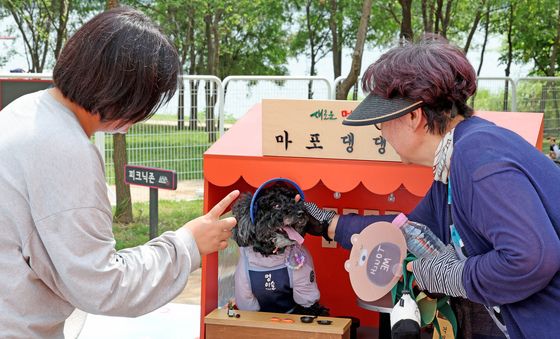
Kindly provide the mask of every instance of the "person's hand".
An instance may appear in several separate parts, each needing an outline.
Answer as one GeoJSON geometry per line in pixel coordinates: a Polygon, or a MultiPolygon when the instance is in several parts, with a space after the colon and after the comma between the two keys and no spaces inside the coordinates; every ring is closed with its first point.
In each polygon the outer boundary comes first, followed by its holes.
{"type": "Polygon", "coordinates": [[[189,229],[195,240],[199,251],[201,255],[205,255],[227,247],[227,240],[232,234],[231,229],[238,223],[234,217],[225,218],[220,220],[219,218],[230,204],[239,196],[239,191],[236,190],[230,193],[210,210],[207,214],[190,221],[183,226],[189,229]]]}
{"type": "Polygon", "coordinates": [[[412,271],[414,275],[419,288],[427,291],[431,293],[442,293],[449,296],[458,296],[466,298],[466,293],[462,280],[465,261],[459,259],[452,245],[447,245],[443,251],[433,256],[418,259],[407,264],[407,270],[412,271]]]}
{"type": "MultiPolygon", "coordinates": [[[[308,222],[306,226],[306,232],[312,235],[318,236],[322,236],[328,241],[332,241],[328,234],[328,228],[331,222],[336,215],[336,212],[319,208],[316,204],[312,202],[304,201],[305,210],[308,216],[308,222]]],[[[299,196],[300,195],[296,196],[296,201],[298,201],[299,196]]]]}

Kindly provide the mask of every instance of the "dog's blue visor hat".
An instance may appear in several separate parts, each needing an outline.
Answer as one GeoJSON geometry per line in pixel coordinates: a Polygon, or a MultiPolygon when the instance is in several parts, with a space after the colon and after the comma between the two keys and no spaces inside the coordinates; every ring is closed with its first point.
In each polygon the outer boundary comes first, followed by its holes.
{"type": "Polygon", "coordinates": [[[250,206],[250,212],[251,222],[255,225],[255,213],[257,209],[257,205],[256,201],[258,196],[262,189],[274,183],[279,182],[285,182],[291,184],[298,192],[300,196],[302,201],[304,200],[304,194],[299,185],[293,181],[289,179],[285,178],[275,178],[268,180],[261,184],[255,192],[252,198],[250,206]]]}

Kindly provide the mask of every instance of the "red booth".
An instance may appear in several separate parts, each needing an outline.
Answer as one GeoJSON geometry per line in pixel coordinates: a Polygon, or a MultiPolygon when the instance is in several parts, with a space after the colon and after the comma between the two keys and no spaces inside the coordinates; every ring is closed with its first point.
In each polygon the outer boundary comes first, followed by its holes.
{"type": "MultiPolygon", "coordinates": [[[[305,194],[306,199],[314,202],[321,207],[334,208],[341,214],[352,212],[363,214],[410,212],[430,187],[433,177],[431,168],[392,162],[263,156],[262,147],[262,124],[261,105],[256,105],[204,154],[204,182],[205,186],[204,207],[205,213],[232,190],[253,191],[269,178],[280,177],[288,178],[297,182],[305,194]]],[[[344,262],[349,258],[349,252],[338,245],[333,247],[320,237],[307,236],[305,242],[314,258],[318,285],[321,292],[321,303],[329,308],[332,316],[353,316],[359,318],[362,326],[379,327],[379,314],[359,306],[348,275],[344,268],[344,262]]],[[[477,112],[478,115],[517,132],[536,147],[542,148],[543,113],[477,112]]],[[[202,257],[201,338],[205,338],[204,317],[218,307],[218,289],[218,253],[202,257]]]]}

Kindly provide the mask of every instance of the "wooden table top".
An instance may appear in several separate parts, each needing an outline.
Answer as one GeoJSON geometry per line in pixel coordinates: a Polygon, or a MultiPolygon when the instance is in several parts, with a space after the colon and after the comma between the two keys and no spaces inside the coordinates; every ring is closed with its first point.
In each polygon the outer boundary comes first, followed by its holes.
{"type": "Polygon", "coordinates": [[[235,310],[235,313],[240,315],[240,318],[232,317],[228,317],[226,309],[216,309],[205,317],[205,324],[214,325],[236,326],[272,329],[292,330],[297,331],[325,333],[343,334],[347,331],[351,324],[351,320],[347,318],[322,317],[318,317],[311,323],[303,323],[300,319],[301,315],[263,312],[256,312],[235,310]],[[333,323],[329,325],[317,324],[317,320],[329,320],[333,323]],[[289,319],[293,320],[292,323],[281,321],[272,321],[273,318],[279,318],[280,320],[289,319]]]}

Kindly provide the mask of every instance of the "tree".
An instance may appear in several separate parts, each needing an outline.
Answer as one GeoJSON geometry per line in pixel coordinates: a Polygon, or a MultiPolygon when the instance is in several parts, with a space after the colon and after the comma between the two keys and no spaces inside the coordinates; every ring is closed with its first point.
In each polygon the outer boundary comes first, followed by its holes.
{"type": "Polygon", "coordinates": [[[483,42],[481,47],[480,56],[480,60],[479,65],[477,71],[477,76],[480,76],[480,74],[482,67],[484,59],[485,52],[487,44],[490,31],[490,21],[491,5],[488,1],[485,13],[484,24],[484,35],[483,42]]]}
{"type": "Polygon", "coordinates": [[[25,47],[28,58],[28,64],[30,72],[42,72],[48,64],[51,44],[55,45],[53,58],[56,58],[63,44],[67,38],[67,28],[69,15],[73,0],[45,0],[41,1],[21,0],[1,0],[0,3],[5,11],[9,12],[16,24],[24,42],[25,47]]]}
{"type": "MultiPolygon", "coordinates": [[[[512,57],[514,61],[525,63],[533,62],[535,67],[531,73],[534,75],[554,76],[557,72],[557,66],[560,61],[558,51],[559,28],[558,24],[559,20],[559,2],[556,0],[537,0],[533,1],[513,1],[512,3],[517,3],[512,14],[513,21],[511,29],[512,57]],[[515,20],[515,18],[524,18],[521,20],[515,20]]],[[[503,55],[503,59],[507,61],[507,55],[503,55]]]]}
{"type": "Polygon", "coordinates": [[[351,87],[354,86],[360,73],[363,51],[366,39],[372,6],[372,0],[364,0],[361,13],[362,13],[356,39],[356,45],[352,57],[352,64],[348,75],[341,83],[336,92],[336,99],[345,100],[351,87]]]}
{"type": "Polygon", "coordinates": [[[340,11],[341,7],[337,4],[337,0],[330,0],[329,5],[329,28],[331,35],[332,46],[331,50],[333,63],[333,70],[334,78],[337,79],[341,74],[342,55],[343,39],[342,35],[343,31],[342,25],[343,19],[342,12],[340,11]]]}
{"type": "MultiPolygon", "coordinates": [[[[126,134],[113,134],[113,158],[115,179],[116,201],[116,205],[114,217],[114,221],[119,223],[126,224],[131,223],[133,220],[132,204],[131,199],[130,186],[125,184],[124,179],[124,169],[127,163],[126,134]]],[[[107,0],[106,9],[114,8],[119,6],[118,0],[107,0]]]]}
{"type": "Polygon", "coordinates": [[[401,13],[402,16],[400,34],[400,40],[405,40],[412,41],[414,36],[413,32],[412,23],[412,0],[399,0],[400,5],[402,10],[401,13]]]}
{"type": "Polygon", "coordinates": [[[12,17],[24,43],[25,54],[27,58],[28,68],[31,72],[42,72],[52,66],[70,33],[78,27],[93,14],[103,9],[104,0],[79,1],[75,0],[0,0],[0,17],[7,16],[12,17]]]}
{"type": "Polygon", "coordinates": [[[422,0],[421,2],[424,31],[428,33],[433,33],[442,35],[443,37],[447,37],[448,28],[451,21],[452,8],[454,4],[453,0],[422,0]]]}
{"type": "MultiPolygon", "coordinates": [[[[223,78],[232,75],[281,75],[286,74],[287,52],[286,48],[288,35],[285,28],[287,19],[283,2],[272,0],[195,0],[187,2],[181,0],[135,1],[134,3],[152,17],[173,40],[178,50],[184,70],[191,74],[208,74],[223,78]]],[[[208,132],[210,142],[216,141],[217,121],[215,117],[214,106],[217,99],[214,86],[206,83],[206,120],[205,127],[208,132]]],[[[198,102],[197,95],[198,81],[192,81],[191,86],[191,109],[189,128],[197,129],[198,102]]],[[[183,96],[179,96],[181,108],[183,96]]]]}
{"type": "MultiPolygon", "coordinates": [[[[313,76],[317,75],[316,64],[330,52],[332,42],[331,37],[333,21],[337,18],[330,18],[333,10],[336,10],[336,1],[332,2],[330,9],[327,5],[326,1],[302,0],[294,0],[292,10],[299,14],[296,20],[296,32],[291,39],[291,50],[294,55],[298,55],[303,52],[304,55],[309,57],[310,65],[310,70],[309,74],[313,76]]],[[[308,98],[313,99],[312,82],[311,80],[308,85],[308,98]]]]}

